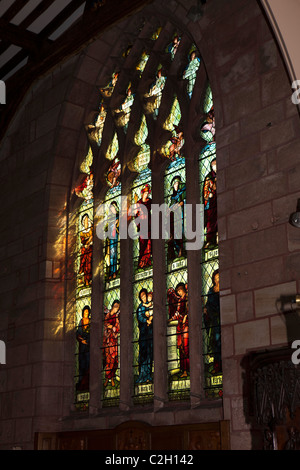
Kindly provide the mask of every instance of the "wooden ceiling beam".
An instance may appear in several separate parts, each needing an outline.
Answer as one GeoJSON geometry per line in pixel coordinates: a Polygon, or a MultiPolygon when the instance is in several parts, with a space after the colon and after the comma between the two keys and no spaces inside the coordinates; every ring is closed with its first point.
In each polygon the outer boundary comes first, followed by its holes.
{"type": "MultiPolygon", "coordinates": [[[[46,11],[53,2],[53,0],[43,0],[19,25],[20,28],[26,29],[42,14],[46,11]]],[[[10,45],[11,44],[7,41],[2,41],[0,45],[0,56],[10,45]]]]}
{"type": "Polygon", "coordinates": [[[146,5],[152,2],[153,0],[124,0],[106,0],[106,3],[96,11],[86,10],[83,17],[51,44],[46,43],[40,48],[35,60],[29,60],[27,65],[14,74],[11,78],[6,81],[6,86],[7,94],[6,105],[0,105],[1,114],[0,117],[0,141],[3,137],[8,127],[8,126],[24,96],[34,81],[65,59],[77,53],[107,29],[131,14],[141,9],[146,5]]]}
{"type": "Polygon", "coordinates": [[[24,6],[29,3],[30,0],[15,0],[14,2],[2,16],[2,19],[7,22],[9,22],[21,11],[24,6]]]}
{"type": "Polygon", "coordinates": [[[0,17],[0,39],[23,48],[36,54],[38,47],[38,36],[35,34],[10,23],[7,22],[0,17]]]}

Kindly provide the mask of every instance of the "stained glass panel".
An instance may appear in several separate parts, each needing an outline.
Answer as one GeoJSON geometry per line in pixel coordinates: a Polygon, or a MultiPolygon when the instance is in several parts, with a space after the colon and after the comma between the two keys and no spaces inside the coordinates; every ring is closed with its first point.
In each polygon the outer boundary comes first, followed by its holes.
{"type": "Polygon", "coordinates": [[[171,55],[172,60],[174,60],[176,54],[181,41],[181,37],[179,34],[175,34],[173,37],[172,42],[167,46],[166,51],[167,52],[171,55]]]}
{"type": "Polygon", "coordinates": [[[129,83],[129,84],[126,91],[126,97],[122,104],[121,104],[119,108],[115,109],[114,113],[115,117],[115,121],[117,126],[123,128],[124,132],[127,133],[127,131],[130,119],[131,113],[131,109],[134,102],[135,96],[133,92],[131,83],[129,83]]]}
{"type": "Polygon", "coordinates": [[[168,273],[179,266],[186,266],[186,255],[184,238],[185,230],[185,214],[186,192],[186,177],[185,158],[181,157],[172,162],[169,166],[165,176],[165,205],[169,208],[170,228],[169,237],[167,241],[167,259],[168,273]],[[179,224],[178,220],[180,216],[181,221],[179,224]]]}
{"type": "Polygon", "coordinates": [[[134,382],[135,386],[134,393],[134,401],[137,403],[145,403],[153,400],[153,375],[154,371],[153,356],[153,282],[151,277],[147,279],[142,279],[134,284],[134,304],[133,327],[133,342],[134,364],[134,382]]]}
{"type": "MultiPolygon", "coordinates": [[[[169,236],[166,242],[167,288],[167,346],[169,389],[169,400],[185,400],[189,398],[190,382],[188,306],[187,261],[184,236],[185,232],[186,177],[186,170],[185,159],[181,153],[181,148],[177,148],[165,155],[172,160],[166,171],[164,181],[165,203],[169,210],[169,236]]],[[[171,117],[168,122],[170,126],[179,119],[177,104],[175,99],[171,113],[171,117]]]]}
{"type": "Polygon", "coordinates": [[[188,81],[187,88],[187,90],[189,98],[191,98],[193,93],[194,88],[198,71],[200,66],[201,60],[199,56],[198,52],[195,46],[193,46],[190,51],[189,54],[189,59],[188,64],[184,71],[183,75],[183,79],[188,81]]]}
{"type": "Polygon", "coordinates": [[[87,130],[89,138],[92,142],[94,142],[99,146],[101,145],[103,132],[106,119],[107,115],[107,110],[103,102],[104,101],[102,101],[99,108],[99,112],[95,120],[94,124],[89,125],[87,126],[87,130]]]}
{"type": "Polygon", "coordinates": [[[174,400],[189,399],[190,383],[190,367],[189,344],[188,302],[187,270],[178,269],[167,276],[167,325],[168,329],[167,336],[168,365],[169,385],[169,399],[174,400]]]}
{"type": "Polygon", "coordinates": [[[119,73],[118,71],[114,71],[108,84],[104,87],[100,89],[100,91],[103,97],[108,98],[110,98],[112,95],[119,78],[119,73]]]}
{"type": "Polygon", "coordinates": [[[103,352],[103,406],[114,406],[118,405],[120,394],[120,316],[121,312],[120,301],[120,291],[118,288],[107,290],[104,295],[103,333],[102,354],[103,352]]]}
{"type": "Polygon", "coordinates": [[[167,78],[162,74],[162,66],[160,65],[157,70],[155,79],[150,86],[149,91],[145,96],[146,102],[145,107],[148,113],[153,115],[154,119],[157,119],[161,103],[163,91],[164,90],[167,78]]]}
{"type": "Polygon", "coordinates": [[[134,208],[133,219],[131,224],[134,240],[134,266],[135,280],[139,280],[142,278],[152,276],[152,254],[151,231],[151,206],[152,204],[151,171],[146,167],[135,180],[132,189],[132,204],[134,208]],[[146,236],[139,236],[142,228],[146,236]]]}
{"type": "Polygon", "coordinates": [[[76,328],[76,369],[75,375],[76,393],[76,406],[80,409],[86,409],[89,401],[89,362],[90,354],[89,347],[91,307],[92,269],[93,245],[93,225],[94,207],[93,190],[94,184],[92,168],[93,160],[93,155],[90,148],[80,170],[84,173],[83,181],[75,190],[76,195],[83,201],[78,209],[77,218],[77,238],[75,263],[76,281],[76,316],[75,320],[76,328]]]}
{"type": "Polygon", "coordinates": [[[121,187],[120,186],[115,187],[108,191],[103,205],[103,209],[104,223],[103,223],[105,235],[104,242],[104,273],[106,289],[110,289],[120,284],[119,275],[120,277],[120,251],[119,228],[120,221],[121,199],[121,187]]]}
{"type": "Polygon", "coordinates": [[[149,54],[146,53],[146,51],[144,51],[136,67],[136,71],[137,70],[139,74],[139,78],[141,78],[146,66],[149,59],[149,54]]]}
{"type": "Polygon", "coordinates": [[[207,143],[201,152],[199,161],[200,165],[200,182],[202,202],[204,206],[205,232],[205,243],[202,252],[202,298],[203,320],[203,344],[204,366],[205,392],[207,398],[217,398],[222,396],[222,371],[221,348],[220,308],[219,291],[219,260],[218,237],[217,208],[217,172],[216,159],[215,126],[212,92],[210,86],[208,86],[204,102],[204,111],[206,115],[205,121],[201,127],[201,136],[207,143]]]}
{"type": "Polygon", "coordinates": [[[179,103],[177,97],[175,97],[173,103],[171,111],[168,117],[163,126],[165,130],[167,130],[171,133],[171,137],[163,147],[161,150],[161,154],[166,157],[173,161],[174,160],[182,155],[182,149],[185,143],[183,130],[180,126],[181,116],[181,112],[179,103]]]}

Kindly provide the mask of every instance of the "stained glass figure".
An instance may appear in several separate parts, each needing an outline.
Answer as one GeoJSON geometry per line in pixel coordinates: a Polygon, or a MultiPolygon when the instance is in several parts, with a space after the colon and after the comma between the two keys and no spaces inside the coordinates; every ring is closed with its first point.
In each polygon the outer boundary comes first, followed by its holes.
{"type": "Polygon", "coordinates": [[[134,348],[134,369],[135,399],[136,402],[146,402],[153,399],[153,374],[154,370],[153,359],[153,319],[154,315],[153,308],[153,283],[152,279],[138,281],[134,285],[134,316],[133,320],[134,336],[133,344],[134,348]]]}
{"type": "Polygon", "coordinates": [[[221,348],[220,308],[219,291],[219,260],[218,237],[217,200],[217,175],[216,154],[215,131],[215,123],[213,109],[213,100],[211,88],[208,85],[203,108],[207,118],[201,128],[201,136],[207,143],[201,152],[199,161],[200,167],[200,175],[202,202],[204,206],[205,232],[205,244],[202,253],[202,300],[203,322],[203,345],[204,363],[205,393],[208,398],[217,398],[222,396],[222,371],[221,348]]]}
{"type": "Polygon", "coordinates": [[[102,136],[105,123],[107,114],[107,111],[105,106],[103,102],[100,105],[99,113],[98,114],[94,124],[90,124],[87,126],[87,130],[88,136],[90,141],[96,143],[99,147],[101,144],[102,140],[102,136]]]}
{"type": "Polygon", "coordinates": [[[204,181],[203,193],[204,209],[204,222],[206,230],[206,236],[205,249],[211,248],[217,245],[218,226],[217,209],[217,172],[216,159],[214,158],[211,162],[210,166],[210,170],[207,174],[204,181]]]}
{"type": "MultiPolygon", "coordinates": [[[[119,232],[119,225],[120,221],[119,216],[121,200],[121,193],[120,188],[115,188],[107,193],[104,205],[105,217],[104,229],[105,233],[104,247],[105,277],[106,282],[109,283],[119,278],[120,247],[119,232]]],[[[115,281],[113,285],[117,285],[115,281]]]]}
{"type": "Polygon", "coordinates": [[[80,319],[76,329],[76,338],[78,342],[78,381],[76,387],[77,392],[85,392],[89,391],[89,380],[90,358],[90,326],[91,310],[89,305],[85,305],[82,309],[81,315],[81,319],[80,319]]]}
{"type": "Polygon", "coordinates": [[[107,178],[106,176],[107,183],[110,188],[112,188],[116,187],[120,185],[121,167],[121,163],[118,157],[116,156],[113,161],[107,173],[107,178]]]}
{"type": "Polygon", "coordinates": [[[108,147],[106,154],[106,158],[109,160],[113,161],[117,157],[119,150],[119,143],[117,133],[115,132],[113,137],[108,147]]]}
{"type": "Polygon", "coordinates": [[[158,27],[158,29],[152,34],[151,39],[152,40],[154,41],[158,39],[161,33],[162,29],[162,27],[158,27]]]}
{"type": "Polygon", "coordinates": [[[205,388],[206,396],[210,398],[214,398],[222,396],[222,371],[221,348],[220,306],[219,293],[219,267],[218,258],[216,257],[202,264],[203,294],[202,298],[203,308],[203,344],[204,362],[205,388]]]}
{"type": "Polygon", "coordinates": [[[151,207],[152,203],[151,192],[151,187],[148,183],[143,185],[140,189],[140,197],[139,199],[136,192],[137,199],[136,204],[136,211],[135,216],[138,220],[137,227],[137,231],[140,232],[141,230],[141,224],[145,219],[148,227],[147,232],[147,238],[143,235],[139,235],[139,249],[138,264],[138,268],[147,268],[152,266],[152,255],[151,232],[151,207]]]}
{"type": "Polygon", "coordinates": [[[82,201],[77,213],[77,237],[75,262],[76,280],[76,317],[75,321],[76,351],[77,358],[76,365],[76,375],[75,379],[76,387],[76,406],[80,409],[87,409],[89,402],[89,342],[91,311],[92,264],[93,250],[93,222],[94,200],[93,191],[94,185],[94,181],[92,169],[93,161],[93,153],[90,147],[87,155],[80,167],[81,172],[84,174],[83,182],[75,188],[74,192],[82,201]]]}
{"type": "Polygon", "coordinates": [[[185,142],[183,130],[180,125],[181,117],[181,112],[179,104],[177,97],[175,97],[170,114],[167,119],[164,125],[164,129],[168,130],[171,134],[171,137],[163,147],[161,150],[161,154],[165,157],[173,161],[182,155],[182,150],[185,142]]]}
{"type": "Polygon", "coordinates": [[[111,79],[109,82],[105,87],[100,89],[100,91],[103,97],[108,98],[110,98],[112,95],[114,91],[116,85],[119,78],[119,72],[115,71],[112,75],[111,79]]]}
{"type": "Polygon", "coordinates": [[[200,129],[200,134],[203,139],[204,140],[209,143],[214,142],[215,138],[215,119],[213,101],[212,96],[212,92],[210,86],[209,86],[207,90],[205,100],[204,107],[204,111],[206,115],[206,118],[200,129]]]}
{"type": "Polygon", "coordinates": [[[77,196],[84,199],[86,205],[93,203],[93,199],[94,179],[94,175],[92,171],[86,176],[85,176],[83,181],[80,185],[75,188],[75,192],[77,196]]]}
{"type": "Polygon", "coordinates": [[[155,81],[151,85],[149,91],[145,96],[146,100],[146,107],[149,113],[153,114],[154,119],[157,119],[159,112],[159,110],[161,103],[163,91],[164,90],[167,78],[162,75],[162,66],[159,66],[156,76],[155,81]]]}
{"type": "Polygon", "coordinates": [[[198,71],[200,66],[201,61],[197,54],[196,48],[192,48],[189,55],[189,62],[183,74],[183,78],[184,80],[188,80],[187,90],[189,98],[191,99],[194,88],[198,71]]]}
{"type": "Polygon", "coordinates": [[[122,127],[125,133],[127,132],[129,122],[131,114],[131,109],[134,102],[135,96],[135,95],[132,91],[131,83],[130,83],[127,89],[126,93],[126,97],[124,101],[121,106],[117,109],[115,111],[115,116],[116,124],[118,127],[122,127]]]}
{"type": "Polygon", "coordinates": [[[110,289],[105,292],[104,297],[103,330],[103,339],[102,343],[103,357],[103,406],[114,406],[118,404],[120,393],[120,289],[110,289]]]}
{"type": "Polygon", "coordinates": [[[186,257],[184,236],[185,232],[185,214],[186,192],[186,178],[185,159],[182,157],[171,163],[166,171],[165,180],[165,204],[169,207],[170,227],[169,237],[167,243],[167,257],[168,271],[172,270],[173,264],[177,265],[179,260],[186,257]]]}
{"type": "Polygon", "coordinates": [[[88,211],[82,215],[81,219],[80,242],[80,260],[78,274],[80,277],[79,281],[79,285],[86,287],[90,286],[92,282],[92,266],[93,244],[93,224],[88,211]]]}
{"type": "Polygon", "coordinates": [[[176,34],[175,34],[172,41],[167,47],[166,51],[170,54],[173,61],[174,59],[180,44],[181,40],[181,39],[180,35],[176,34]]]}
{"type": "Polygon", "coordinates": [[[135,180],[132,186],[131,197],[132,205],[131,222],[130,227],[133,232],[132,237],[134,241],[134,271],[136,275],[142,271],[152,269],[152,253],[151,230],[151,211],[152,199],[151,194],[152,190],[151,185],[151,170],[144,167],[139,176],[135,180]]]}
{"type": "Polygon", "coordinates": [[[139,77],[140,79],[144,71],[146,66],[149,59],[149,54],[146,53],[146,51],[144,51],[136,67],[136,69],[139,73],[139,77]]]}
{"type": "Polygon", "coordinates": [[[168,336],[167,340],[168,354],[169,390],[169,399],[179,399],[188,398],[190,387],[190,365],[189,344],[188,297],[187,274],[187,270],[177,270],[167,276],[167,314],[168,336]]]}

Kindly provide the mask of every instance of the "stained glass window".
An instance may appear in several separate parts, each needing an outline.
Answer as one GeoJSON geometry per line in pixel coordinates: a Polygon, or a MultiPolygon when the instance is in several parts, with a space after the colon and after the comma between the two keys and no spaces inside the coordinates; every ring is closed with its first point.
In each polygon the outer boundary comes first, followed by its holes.
{"type": "Polygon", "coordinates": [[[204,204],[205,224],[205,242],[202,257],[202,294],[203,316],[203,343],[205,386],[206,396],[209,398],[217,397],[222,395],[222,372],[221,349],[220,307],[219,292],[219,260],[218,237],[217,210],[217,176],[214,109],[211,88],[208,86],[204,102],[204,106],[205,120],[201,127],[200,132],[201,136],[206,143],[200,155],[200,176],[202,203],[204,204]]]}
{"type": "MultiPolygon", "coordinates": [[[[166,252],[157,270],[165,271],[165,322],[169,400],[190,400],[190,370],[193,359],[190,355],[189,332],[189,296],[188,275],[189,268],[186,247],[186,194],[189,183],[187,179],[185,139],[189,138],[187,122],[181,111],[181,100],[185,101],[182,91],[182,84],[189,98],[192,97],[201,60],[197,48],[191,43],[184,59],[184,52],[188,39],[177,31],[160,37],[161,29],[145,23],[139,33],[138,48],[133,42],[121,53],[120,64],[115,56],[110,78],[106,78],[99,91],[100,98],[98,110],[91,123],[87,126],[88,138],[93,150],[98,147],[97,166],[91,148],[81,167],[83,177],[75,192],[81,203],[77,211],[76,286],[76,365],[75,392],[77,408],[83,410],[88,407],[90,396],[89,368],[90,358],[90,328],[92,316],[96,309],[102,320],[102,331],[98,332],[101,355],[99,370],[102,375],[101,402],[103,407],[119,406],[122,387],[130,386],[120,379],[121,366],[128,358],[121,357],[122,321],[133,326],[132,348],[133,363],[127,364],[132,370],[134,404],[152,403],[154,399],[154,376],[156,368],[153,346],[155,342],[153,325],[155,321],[154,302],[155,297],[153,276],[154,272],[151,233],[153,221],[153,162],[164,165],[164,170],[159,177],[164,189],[163,203],[166,210],[166,238],[160,241],[166,252]],[[123,193],[129,194],[127,218],[133,268],[132,289],[132,311],[123,311],[121,295],[122,288],[120,227],[123,193]],[[96,247],[103,246],[98,272],[102,275],[103,305],[92,305],[93,270],[93,256],[96,247]],[[93,239],[94,227],[94,169],[102,174],[97,174],[101,195],[101,221],[104,231],[102,242],[93,239]],[[158,38],[163,47],[158,53],[158,38]],[[114,93],[118,82],[117,93],[123,93],[123,97],[114,93]],[[174,71],[180,79],[174,81],[174,71]],[[178,50],[184,51],[179,58],[178,50]]],[[[205,207],[205,242],[200,270],[202,277],[202,320],[199,315],[203,339],[203,369],[206,396],[214,398],[221,395],[222,383],[222,370],[220,346],[218,236],[216,194],[216,155],[214,110],[211,90],[209,86],[204,101],[205,122],[199,124],[199,134],[204,143],[199,159],[201,200],[205,207]]]]}
{"type": "Polygon", "coordinates": [[[134,306],[133,319],[134,377],[134,401],[137,403],[144,403],[153,400],[153,375],[154,371],[153,356],[153,275],[151,229],[152,182],[152,177],[151,170],[147,167],[150,160],[150,150],[146,142],[148,131],[144,116],[143,115],[140,127],[135,137],[135,142],[140,146],[140,150],[135,160],[135,170],[140,173],[132,185],[131,198],[133,208],[132,223],[133,252],[134,273],[133,292],[133,302],[134,306]]]}
{"type": "Polygon", "coordinates": [[[76,371],[75,382],[76,390],[75,394],[76,398],[76,406],[81,409],[87,409],[89,401],[89,377],[90,355],[90,334],[92,279],[93,237],[93,218],[94,204],[93,193],[94,183],[92,167],[94,157],[90,148],[88,154],[81,167],[83,175],[83,180],[75,190],[76,195],[82,200],[77,215],[77,237],[76,260],[75,273],[76,271],[76,325],[75,329],[76,333],[76,371]]]}

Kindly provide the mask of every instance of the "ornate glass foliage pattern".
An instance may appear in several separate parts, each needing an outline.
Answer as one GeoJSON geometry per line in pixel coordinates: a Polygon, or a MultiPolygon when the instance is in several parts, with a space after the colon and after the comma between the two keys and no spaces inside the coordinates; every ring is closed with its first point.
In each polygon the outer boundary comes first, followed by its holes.
{"type": "Polygon", "coordinates": [[[83,201],[78,209],[77,218],[77,242],[75,268],[76,276],[76,314],[75,323],[76,349],[75,398],[75,403],[78,408],[83,409],[87,408],[89,401],[89,375],[90,353],[90,331],[91,309],[92,269],[93,245],[93,219],[94,203],[93,194],[94,182],[92,169],[93,159],[93,155],[90,148],[88,154],[81,167],[81,170],[84,175],[83,181],[79,186],[75,188],[75,194],[83,201]]]}
{"type": "Polygon", "coordinates": [[[145,96],[146,103],[145,108],[147,112],[153,115],[154,119],[157,119],[159,113],[159,109],[161,104],[162,96],[165,86],[167,78],[163,75],[162,71],[162,67],[163,66],[159,65],[156,75],[155,79],[150,86],[149,91],[145,96]]]}
{"type": "Polygon", "coordinates": [[[181,40],[181,36],[177,33],[173,36],[172,41],[172,42],[167,46],[166,51],[167,52],[171,55],[171,59],[174,60],[176,54],[180,44],[181,40]]]}
{"type": "Polygon", "coordinates": [[[217,209],[217,172],[216,159],[215,126],[214,112],[212,94],[210,86],[208,86],[204,104],[204,110],[206,117],[205,121],[201,127],[200,133],[206,144],[200,155],[200,175],[202,203],[204,204],[205,232],[205,242],[202,255],[202,298],[203,320],[203,350],[204,358],[205,390],[207,398],[213,398],[222,396],[222,376],[221,343],[220,309],[219,290],[219,261],[218,238],[217,209]]]}

